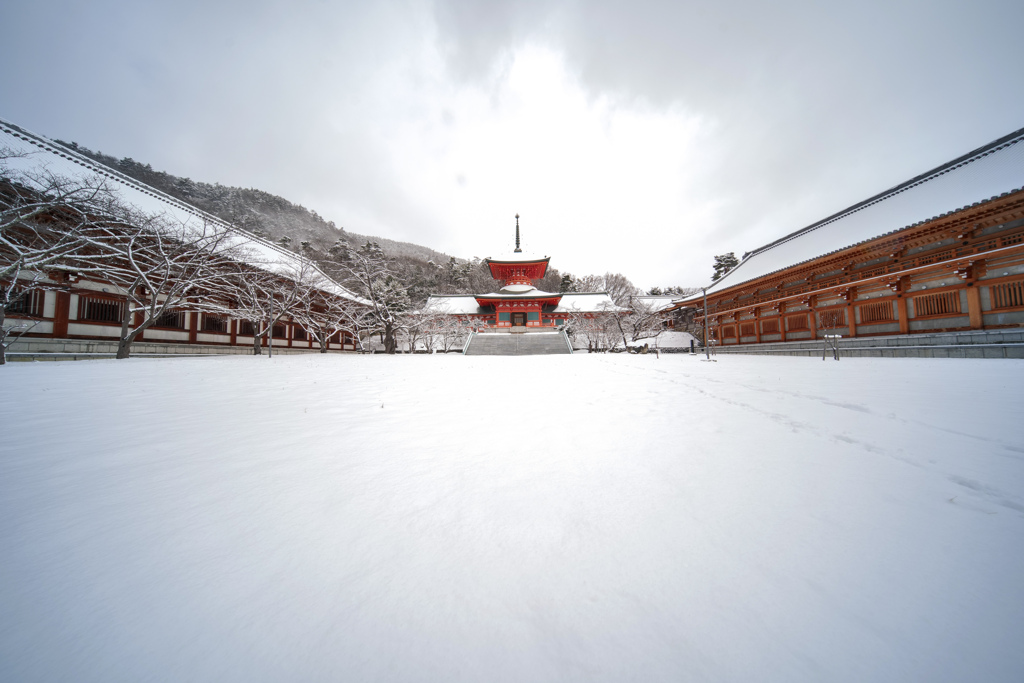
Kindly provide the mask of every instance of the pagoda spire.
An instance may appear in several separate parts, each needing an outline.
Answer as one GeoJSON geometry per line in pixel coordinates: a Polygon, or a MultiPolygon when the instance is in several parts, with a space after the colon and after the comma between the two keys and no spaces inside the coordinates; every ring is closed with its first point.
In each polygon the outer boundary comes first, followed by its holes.
{"type": "Polygon", "coordinates": [[[516,231],[515,248],[514,253],[521,253],[522,251],[520,247],[519,217],[519,214],[516,214],[516,231]]]}

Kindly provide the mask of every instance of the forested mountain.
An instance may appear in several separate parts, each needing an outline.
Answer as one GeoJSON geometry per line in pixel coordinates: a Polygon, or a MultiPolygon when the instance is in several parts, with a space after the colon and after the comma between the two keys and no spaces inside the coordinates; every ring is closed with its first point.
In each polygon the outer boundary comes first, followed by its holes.
{"type": "MultiPolygon", "coordinates": [[[[350,232],[321,217],[316,212],[265,191],[206,183],[176,176],[129,158],[118,159],[73,143],[56,140],[56,142],[114,170],[253,233],[313,259],[331,271],[331,251],[340,241],[357,250],[370,241],[378,244],[386,256],[392,269],[405,288],[412,304],[420,305],[430,293],[445,294],[493,292],[503,284],[491,279],[488,267],[478,259],[468,260],[453,257],[423,246],[350,232]]],[[[629,296],[639,291],[623,275],[608,273],[604,276],[586,276],[578,278],[549,266],[545,279],[533,283],[542,291],[609,291],[619,305],[628,305],[629,296]]]]}
{"type": "Polygon", "coordinates": [[[325,250],[340,239],[354,246],[359,246],[369,241],[377,242],[388,255],[394,258],[425,263],[429,261],[439,264],[446,263],[451,257],[424,246],[350,232],[323,218],[314,211],[275,195],[259,190],[205,183],[155,170],[148,164],[141,163],[129,158],[118,159],[100,152],[95,152],[76,143],[55,140],[60,144],[126,175],[233,224],[299,252],[304,241],[321,250],[325,250]]]}

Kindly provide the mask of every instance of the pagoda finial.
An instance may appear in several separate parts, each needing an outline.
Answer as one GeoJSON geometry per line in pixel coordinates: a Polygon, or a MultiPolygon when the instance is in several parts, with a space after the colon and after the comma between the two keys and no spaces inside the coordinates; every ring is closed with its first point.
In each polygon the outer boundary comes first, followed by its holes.
{"type": "Polygon", "coordinates": [[[520,247],[519,219],[519,214],[516,214],[515,219],[516,217],[516,232],[515,247],[514,253],[521,253],[522,251],[520,247]]]}

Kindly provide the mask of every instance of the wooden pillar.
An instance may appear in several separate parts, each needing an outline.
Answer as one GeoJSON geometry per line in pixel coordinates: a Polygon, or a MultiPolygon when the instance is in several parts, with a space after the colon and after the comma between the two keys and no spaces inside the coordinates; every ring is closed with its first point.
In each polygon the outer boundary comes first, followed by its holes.
{"type": "Polygon", "coordinates": [[[193,311],[188,313],[189,327],[189,336],[188,340],[189,344],[196,344],[197,340],[198,326],[199,314],[193,311]]]}
{"type": "Polygon", "coordinates": [[[816,317],[817,295],[811,295],[806,298],[804,302],[808,307],[808,324],[811,334],[810,339],[815,341],[818,337],[817,316],[816,317]]]}
{"type": "Polygon", "coordinates": [[[68,333],[68,328],[70,312],[70,293],[66,291],[56,291],[55,307],[52,336],[55,338],[66,338],[68,333]]]}
{"type": "Polygon", "coordinates": [[[903,334],[909,334],[909,324],[906,299],[904,298],[902,294],[898,294],[896,299],[900,333],[903,334]]]}
{"type": "Polygon", "coordinates": [[[757,344],[761,343],[760,315],[760,309],[754,309],[754,320],[755,338],[757,344]]]}
{"type": "Polygon", "coordinates": [[[787,341],[786,326],[785,310],[786,310],[785,304],[780,304],[778,311],[779,316],[779,320],[780,340],[783,342],[787,341]]]}
{"type": "Polygon", "coordinates": [[[855,308],[854,303],[856,296],[855,290],[851,288],[846,295],[847,305],[846,309],[847,313],[848,331],[848,337],[856,337],[856,331],[855,308]]]}
{"type": "Polygon", "coordinates": [[[969,283],[966,289],[967,294],[968,312],[971,329],[978,330],[984,329],[980,296],[980,292],[974,283],[969,283]]]}
{"type": "Polygon", "coordinates": [[[229,320],[230,344],[233,345],[237,345],[237,336],[239,321],[234,319],[229,320]]]}

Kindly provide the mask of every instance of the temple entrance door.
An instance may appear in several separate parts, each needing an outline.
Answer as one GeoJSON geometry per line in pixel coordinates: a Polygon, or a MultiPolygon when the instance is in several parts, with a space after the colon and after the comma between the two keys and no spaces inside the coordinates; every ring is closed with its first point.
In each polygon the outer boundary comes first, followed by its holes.
{"type": "Polygon", "coordinates": [[[512,326],[526,326],[526,314],[521,312],[519,313],[512,313],[512,326]]]}

